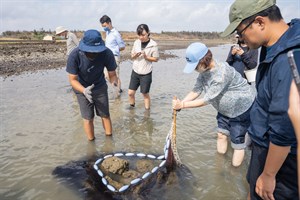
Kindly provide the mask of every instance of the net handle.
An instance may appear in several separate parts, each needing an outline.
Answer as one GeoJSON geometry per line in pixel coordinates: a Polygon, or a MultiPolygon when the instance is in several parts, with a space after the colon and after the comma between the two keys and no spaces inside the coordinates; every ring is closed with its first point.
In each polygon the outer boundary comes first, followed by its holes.
{"type": "MultiPolygon", "coordinates": [[[[173,129],[175,137],[176,137],[176,122],[177,110],[175,109],[173,109],[173,117],[174,129],[173,129]]],[[[174,95],[173,100],[177,100],[177,97],[175,96],[174,95]]]]}

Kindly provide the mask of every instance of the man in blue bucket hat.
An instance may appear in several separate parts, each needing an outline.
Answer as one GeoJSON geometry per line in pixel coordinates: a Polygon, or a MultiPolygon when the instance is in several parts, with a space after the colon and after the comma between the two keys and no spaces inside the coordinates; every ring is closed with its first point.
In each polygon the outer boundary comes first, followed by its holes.
{"type": "Polygon", "coordinates": [[[252,140],[252,153],[247,176],[250,187],[250,193],[249,198],[254,199],[299,199],[298,193],[296,149],[297,142],[293,128],[287,112],[289,104],[288,99],[292,77],[287,55],[287,51],[300,47],[300,19],[293,19],[288,25],[283,19],[280,10],[276,5],[276,0],[236,0],[231,6],[229,15],[230,23],[222,35],[226,36],[236,31],[236,32],[245,42],[250,48],[255,49],[262,47],[259,64],[256,77],[257,96],[250,113],[251,123],[248,133],[252,140]]]}
{"type": "Polygon", "coordinates": [[[66,71],[69,73],[69,81],[77,97],[83,121],[85,133],[90,141],[95,140],[94,131],[94,109],[96,114],[101,117],[103,126],[105,130],[106,135],[112,135],[112,127],[109,110],[107,86],[103,71],[105,66],[107,69],[111,83],[117,85],[117,79],[115,71],[117,66],[113,54],[105,45],[100,33],[96,30],[87,30],[84,35],[77,48],[73,50],[68,59],[66,71]]]}

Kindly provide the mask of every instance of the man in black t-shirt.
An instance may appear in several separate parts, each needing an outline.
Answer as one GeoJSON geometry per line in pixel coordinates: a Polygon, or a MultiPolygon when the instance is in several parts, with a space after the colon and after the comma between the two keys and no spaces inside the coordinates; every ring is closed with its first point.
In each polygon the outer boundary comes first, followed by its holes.
{"type": "Polygon", "coordinates": [[[69,80],[77,97],[84,124],[84,129],[89,140],[91,141],[95,139],[94,132],[94,109],[97,115],[101,117],[106,136],[112,134],[112,127],[109,110],[109,104],[108,99],[107,86],[103,71],[105,66],[107,69],[111,83],[117,85],[117,79],[115,71],[117,66],[113,54],[105,45],[100,33],[96,30],[89,30],[84,33],[84,37],[80,42],[78,47],[74,49],[68,58],[66,71],[69,73],[69,80]]]}

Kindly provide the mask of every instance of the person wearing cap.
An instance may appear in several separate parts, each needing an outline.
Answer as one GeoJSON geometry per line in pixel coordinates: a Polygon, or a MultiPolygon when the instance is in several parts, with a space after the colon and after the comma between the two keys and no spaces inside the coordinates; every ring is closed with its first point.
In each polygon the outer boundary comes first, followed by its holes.
{"type": "Polygon", "coordinates": [[[177,110],[190,108],[201,107],[210,104],[218,111],[217,118],[218,125],[217,136],[217,149],[218,153],[225,154],[227,150],[227,136],[229,136],[231,140],[231,145],[234,150],[232,158],[232,165],[236,167],[240,166],[244,159],[245,149],[247,146],[247,142],[245,136],[250,123],[249,113],[255,97],[255,91],[239,73],[225,62],[221,62],[214,60],[211,51],[202,43],[196,42],[189,45],[186,51],[186,59],[187,63],[184,69],[184,73],[190,73],[194,71],[199,74],[193,89],[183,100],[173,100],[173,109],[177,110]],[[205,93],[202,98],[197,98],[203,93],[205,93]]]}
{"type": "Polygon", "coordinates": [[[150,110],[150,87],[152,82],[152,78],[153,62],[157,62],[159,59],[159,55],[157,43],[152,39],[150,37],[150,31],[148,25],[144,24],[139,24],[136,31],[139,38],[134,42],[131,53],[131,58],[133,61],[132,71],[131,76],[128,93],[129,97],[129,102],[131,107],[135,107],[135,95],[136,91],[140,86],[140,91],[144,98],[144,105],[146,110],[150,110]]]}
{"type": "Polygon", "coordinates": [[[246,77],[243,71],[253,69],[257,66],[258,56],[258,50],[256,49],[251,49],[245,44],[244,40],[237,35],[234,37],[237,38],[237,44],[233,45],[230,49],[228,56],[226,60],[227,63],[234,68],[241,74],[243,78],[247,78],[246,77]]]}
{"type": "Polygon", "coordinates": [[[109,110],[109,106],[107,86],[103,71],[105,66],[108,70],[109,77],[111,82],[116,84],[117,80],[115,70],[117,66],[112,51],[106,47],[99,31],[95,30],[86,30],[84,34],[83,38],[80,42],[78,47],[73,50],[68,58],[66,71],[69,73],[69,80],[77,97],[81,113],[83,119],[84,129],[88,139],[91,141],[95,139],[94,130],[94,109],[96,114],[101,117],[104,130],[106,135],[108,136],[112,134],[112,127],[109,110]]]}
{"type": "MultiPolygon", "coordinates": [[[[111,19],[107,15],[103,15],[99,20],[103,28],[106,33],[105,45],[113,52],[117,65],[116,74],[117,72],[118,82],[117,86],[118,88],[118,92],[121,93],[122,91],[121,87],[120,72],[120,51],[123,51],[125,48],[125,43],[122,38],[120,34],[112,25],[111,19]]],[[[108,77],[109,79],[106,67],[104,70],[105,76],[108,80],[108,77]]]]}
{"type": "Polygon", "coordinates": [[[65,39],[67,39],[66,41],[67,47],[67,51],[66,55],[69,56],[72,50],[76,48],[79,44],[79,41],[76,35],[73,33],[69,31],[64,27],[62,26],[60,26],[56,28],[56,35],[61,36],[65,39]]]}
{"type": "Polygon", "coordinates": [[[226,36],[236,32],[245,42],[250,48],[255,49],[261,47],[260,62],[257,70],[256,81],[257,96],[250,114],[251,123],[248,133],[252,141],[252,149],[251,158],[248,170],[247,177],[250,187],[249,199],[298,199],[298,193],[296,151],[297,142],[294,130],[288,115],[288,99],[292,78],[287,55],[288,51],[295,48],[300,47],[300,19],[292,19],[289,25],[285,22],[277,5],[275,0],[236,0],[231,6],[229,16],[230,23],[221,36],[226,36]]]}

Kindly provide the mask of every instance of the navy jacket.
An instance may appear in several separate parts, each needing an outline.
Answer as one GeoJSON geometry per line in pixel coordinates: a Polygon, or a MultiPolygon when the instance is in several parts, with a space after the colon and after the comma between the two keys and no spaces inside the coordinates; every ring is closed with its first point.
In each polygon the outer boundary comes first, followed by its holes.
{"type": "Polygon", "coordinates": [[[256,49],[250,49],[247,47],[243,47],[239,46],[244,50],[244,52],[241,56],[237,55],[232,55],[232,53],[231,52],[233,47],[231,47],[227,58],[226,61],[229,65],[233,67],[245,78],[244,70],[254,69],[257,65],[258,55],[258,50],[256,49]]]}
{"type": "Polygon", "coordinates": [[[287,112],[289,104],[289,94],[292,77],[287,55],[288,51],[295,48],[300,48],[300,19],[293,19],[290,24],[289,28],[273,46],[267,48],[263,47],[261,51],[260,59],[261,63],[259,64],[256,79],[257,97],[251,110],[250,116],[251,118],[251,124],[249,130],[249,134],[253,142],[260,146],[268,148],[270,141],[274,144],[280,146],[291,146],[291,153],[296,154],[296,145],[297,147],[296,137],[290,120],[287,112]]]}

